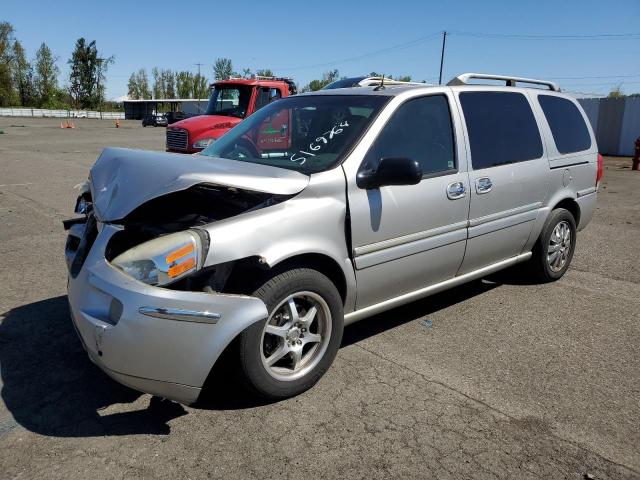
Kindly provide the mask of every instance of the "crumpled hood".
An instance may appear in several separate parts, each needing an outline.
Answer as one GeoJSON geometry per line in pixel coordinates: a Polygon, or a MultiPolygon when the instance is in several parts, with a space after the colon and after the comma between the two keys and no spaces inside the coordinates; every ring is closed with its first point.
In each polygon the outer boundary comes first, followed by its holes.
{"type": "Polygon", "coordinates": [[[170,193],[186,189],[197,184],[211,184],[280,195],[294,195],[303,190],[309,182],[308,176],[298,172],[274,167],[199,155],[188,155],[119,148],[105,148],[90,171],[90,180],[94,209],[99,220],[109,222],[122,219],[137,207],[154,198],[170,193]]]}

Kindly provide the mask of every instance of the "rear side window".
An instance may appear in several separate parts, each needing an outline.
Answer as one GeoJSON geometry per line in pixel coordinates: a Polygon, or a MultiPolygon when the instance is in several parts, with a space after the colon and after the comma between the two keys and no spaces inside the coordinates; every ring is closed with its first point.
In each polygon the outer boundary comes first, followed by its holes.
{"type": "Polygon", "coordinates": [[[367,154],[365,161],[368,168],[375,168],[381,158],[402,157],[417,161],[421,166],[424,175],[430,175],[454,171],[456,167],[455,162],[452,122],[447,97],[440,95],[434,95],[411,99],[399,106],[381,132],[367,154]]]}
{"type": "Polygon", "coordinates": [[[564,98],[548,95],[539,95],[538,100],[549,125],[558,151],[562,154],[566,154],[588,150],[591,146],[591,140],[588,129],[580,112],[574,103],[564,98]]]}
{"type": "Polygon", "coordinates": [[[543,152],[542,142],[537,124],[529,103],[523,94],[515,92],[464,92],[459,95],[466,122],[469,138],[473,169],[477,170],[505,164],[513,163],[535,159],[541,157],[543,152]]]}

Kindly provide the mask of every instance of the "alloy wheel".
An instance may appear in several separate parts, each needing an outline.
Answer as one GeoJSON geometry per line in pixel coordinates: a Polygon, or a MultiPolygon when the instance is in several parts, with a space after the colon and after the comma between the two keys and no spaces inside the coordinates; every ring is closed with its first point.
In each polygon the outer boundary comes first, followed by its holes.
{"type": "Polygon", "coordinates": [[[290,295],[280,302],[273,310],[263,329],[261,344],[261,356],[263,365],[270,375],[278,380],[289,381],[299,379],[311,371],[321,360],[327,348],[331,335],[331,312],[326,302],[316,293],[305,291],[290,295]]]}
{"type": "Polygon", "coordinates": [[[547,252],[547,261],[550,269],[554,272],[558,272],[562,270],[568,261],[571,248],[571,244],[572,240],[571,235],[571,228],[568,222],[564,220],[556,225],[551,235],[547,252]]]}

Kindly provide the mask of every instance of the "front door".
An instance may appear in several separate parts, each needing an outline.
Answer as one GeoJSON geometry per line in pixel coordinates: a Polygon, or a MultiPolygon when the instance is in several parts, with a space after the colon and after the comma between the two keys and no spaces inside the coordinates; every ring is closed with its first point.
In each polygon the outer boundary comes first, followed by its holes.
{"type": "Polygon", "coordinates": [[[367,190],[358,188],[352,171],[347,173],[353,255],[356,269],[357,291],[356,308],[360,309],[450,278],[454,277],[463,259],[466,241],[469,204],[469,187],[464,148],[458,149],[455,139],[461,135],[459,123],[450,113],[455,109],[452,96],[447,90],[441,93],[410,98],[398,106],[386,123],[364,157],[361,168],[374,168],[381,158],[404,157],[419,161],[423,171],[423,179],[419,184],[406,186],[388,186],[367,190]]]}
{"type": "Polygon", "coordinates": [[[517,255],[521,252],[531,233],[534,222],[547,194],[549,167],[539,129],[528,98],[522,91],[480,90],[475,86],[458,93],[458,97],[464,119],[465,130],[470,152],[470,164],[471,202],[469,216],[469,237],[464,261],[459,273],[463,274],[517,255]]]}

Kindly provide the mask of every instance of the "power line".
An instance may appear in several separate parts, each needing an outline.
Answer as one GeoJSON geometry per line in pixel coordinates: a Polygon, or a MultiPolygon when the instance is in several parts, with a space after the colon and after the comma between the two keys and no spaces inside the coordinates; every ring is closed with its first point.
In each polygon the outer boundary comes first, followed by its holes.
{"type": "Polygon", "coordinates": [[[294,67],[278,68],[272,69],[275,71],[300,70],[331,66],[339,64],[346,63],[386,53],[403,49],[434,39],[442,34],[442,32],[437,32],[403,43],[394,45],[386,48],[362,54],[357,56],[345,58],[317,64],[294,67]]]}
{"type": "Polygon", "coordinates": [[[569,34],[553,34],[549,35],[539,34],[518,34],[496,33],[475,32],[455,31],[450,31],[450,35],[468,36],[482,38],[503,38],[529,40],[551,40],[574,39],[621,39],[625,38],[632,39],[640,39],[640,33],[612,33],[587,35],[569,34]]]}
{"type": "Polygon", "coordinates": [[[599,83],[568,83],[568,85],[572,85],[576,87],[591,86],[603,86],[626,85],[633,85],[640,84],[640,81],[624,81],[620,82],[612,81],[613,82],[599,83]]]}
{"type": "Polygon", "coordinates": [[[570,77],[550,77],[550,79],[555,80],[571,80],[592,79],[596,79],[619,78],[636,78],[640,77],[640,74],[621,74],[623,75],[618,75],[596,76],[592,76],[570,77]]]}

